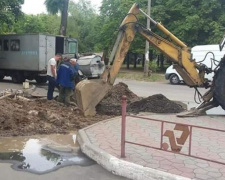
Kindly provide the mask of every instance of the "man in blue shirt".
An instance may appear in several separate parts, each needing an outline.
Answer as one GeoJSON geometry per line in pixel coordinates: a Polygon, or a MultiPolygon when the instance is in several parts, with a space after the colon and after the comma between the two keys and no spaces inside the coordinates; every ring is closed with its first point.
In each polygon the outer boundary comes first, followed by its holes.
{"type": "Polygon", "coordinates": [[[74,67],[76,64],[76,59],[72,58],[74,59],[70,59],[70,60],[71,61],[62,63],[59,67],[57,78],[57,83],[58,83],[60,87],[58,101],[61,102],[65,103],[67,105],[71,104],[70,103],[70,99],[73,94],[75,87],[74,78],[76,74],[74,67]]]}

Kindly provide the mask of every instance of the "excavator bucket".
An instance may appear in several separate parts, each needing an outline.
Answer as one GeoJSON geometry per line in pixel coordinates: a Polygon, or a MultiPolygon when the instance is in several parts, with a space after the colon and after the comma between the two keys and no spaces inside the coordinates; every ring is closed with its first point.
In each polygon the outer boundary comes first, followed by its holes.
{"type": "Polygon", "coordinates": [[[95,107],[104,97],[107,93],[111,87],[108,83],[101,79],[99,80],[84,80],[80,82],[77,84],[75,93],[78,107],[83,111],[85,117],[86,116],[94,116],[96,113],[95,107]]]}

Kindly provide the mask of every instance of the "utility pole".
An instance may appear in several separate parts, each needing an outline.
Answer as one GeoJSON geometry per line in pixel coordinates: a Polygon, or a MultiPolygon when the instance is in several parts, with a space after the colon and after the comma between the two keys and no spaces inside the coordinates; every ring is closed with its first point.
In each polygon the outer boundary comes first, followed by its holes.
{"type": "MultiPolygon", "coordinates": [[[[149,43],[146,39],[145,54],[145,58],[144,71],[144,75],[147,76],[149,75],[149,43]]],[[[147,13],[150,17],[151,0],[148,0],[148,4],[147,13]]],[[[150,29],[150,20],[151,19],[147,18],[147,29],[150,29]]]]}

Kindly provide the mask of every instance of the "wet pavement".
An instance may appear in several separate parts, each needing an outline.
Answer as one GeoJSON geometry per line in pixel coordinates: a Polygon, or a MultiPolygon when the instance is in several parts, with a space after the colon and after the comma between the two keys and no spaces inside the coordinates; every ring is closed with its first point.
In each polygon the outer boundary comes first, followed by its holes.
{"type": "MultiPolygon", "coordinates": [[[[193,128],[192,132],[191,155],[203,158],[209,159],[209,161],[204,160],[194,157],[185,156],[178,153],[173,153],[164,151],[126,143],[125,154],[127,158],[121,158],[121,118],[120,117],[108,120],[83,129],[83,131],[89,139],[89,143],[101,151],[105,152],[121,160],[134,163],[145,167],[188,178],[202,180],[225,180],[225,165],[219,164],[221,163],[225,163],[225,133],[196,128],[193,128]],[[220,162],[220,163],[211,162],[211,160],[220,162]]],[[[126,140],[132,142],[142,144],[147,146],[160,147],[161,134],[161,123],[157,122],[147,121],[143,119],[139,119],[134,117],[127,117],[126,124],[126,140]]],[[[166,120],[170,122],[180,123],[218,129],[225,130],[225,116],[204,116],[188,118],[179,118],[175,115],[165,114],[167,115],[146,114],[142,116],[159,120],[166,120]]],[[[182,145],[178,140],[182,135],[182,131],[175,129],[175,125],[166,123],[164,126],[164,130],[163,143],[166,150],[171,151],[173,142],[170,140],[174,138],[175,148],[180,145],[181,149],[180,153],[188,155],[190,142],[188,137],[182,145]],[[175,135],[171,138],[165,134],[166,131],[174,134],[175,135]]],[[[190,126],[188,126],[188,127],[190,131],[190,126]]]]}
{"type": "Polygon", "coordinates": [[[76,133],[70,133],[72,134],[60,135],[62,134],[42,135],[33,136],[25,137],[0,137],[0,171],[1,175],[5,180],[20,179],[46,179],[50,180],[57,179],[71,179],[75,177],[79,179],[92,180],[90,179],[115,180],[121,180],[126,178],[116,176],[105,170],[81,152],[76,140],[76,133]],[[68,172],[67,174],[64,172],[68,172]]]}
{"type": "Polygon", "coordinates": [[[76,142],[76,134],[71,134],[69,135],[56,135],[44,136],[22,137],[4,138],[0,138],[0,162],[9,162],[13,163],[13,168],[17,170],[21,170],[28,171],[34,173],[41,174],[45,173],[67,166],[71,165],[88,166],[95,164],[95,162],[84,155],[80,150],[76,142]]]}
{"type": "Polygon", "coordinates": [[[84,154],[79,151],[76,153],[67,151],[67,152],[56,150],[40,144],[40,140],[38,139],[29,139],[26,143],[22,151],[8,152],[6,152],[0,153],[0,159],[3,163],[3,161],[12,162],[13,164],[13,168],[17,170],[22,170],[34,173],[41,174],[49,172],[63,167],[71,165],[88,166],[95,164],[95,162],[90,159],[84,155],[84,154]]]}

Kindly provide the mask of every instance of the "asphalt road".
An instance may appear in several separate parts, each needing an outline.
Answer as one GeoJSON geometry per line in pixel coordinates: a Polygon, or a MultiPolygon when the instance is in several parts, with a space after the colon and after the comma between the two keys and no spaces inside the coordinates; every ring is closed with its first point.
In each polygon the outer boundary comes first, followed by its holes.
{"type": "MultiPolygon", "coordinates": [[[[121,82],[123,82],[127,84],[129,88],[130,89],[136,94],[139,96],[143,97],[147,97],[156,94],[162,94],[168,98],[168,99],[176,101],[190,102],[194,102],[194,92],[195,92],[194,88],[191,88],[187,86],[184,84],[176,85],[172,85],[168,82],[148,82],[140,81],[128,80],[118,79],[117,78],[116,83],[121,82]]],[[[202,88],[199,88],[202,93],[204,93],[206,90],[202,88]]]]}

